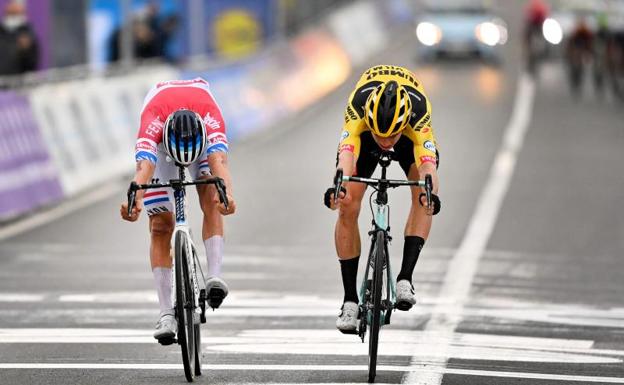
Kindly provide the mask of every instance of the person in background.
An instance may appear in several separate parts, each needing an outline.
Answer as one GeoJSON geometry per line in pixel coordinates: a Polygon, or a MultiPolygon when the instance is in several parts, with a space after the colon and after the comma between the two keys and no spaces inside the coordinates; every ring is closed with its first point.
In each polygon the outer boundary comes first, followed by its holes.
{"type": "Polygon", "coordinates": [[[546,45],[542,33],[542,27],[550,12],[549,8],[544,0],[530,0],[525,9],[523,44],[524,56],[527,64],[527,68],[530,73],[536,73],[539,59],[543,56],[546,45]]]}
{"type": "Polygon", "coordinates": [[[15,1],[11,1],[5,6],[4,13],[0,26],[0,51],[3,57],[0,61],[0,75],[13,75],[36,70],[39,62],[39,51],[37,39],[33,29],[27,20],[25,7],[19,2],[15,1]]]}
{"type": "MultiPolygon", "coordinates": [[[[150,2],[133,17],[131,29],[133,37],[133,52],[134,58],[139,60],[143,59],[162,58],[168,61],[173,61],[174,59],[167,51],[167,45],[178,27],[178,19],[175,14],[167,16],[161,20],[159,6],[157,2],[150,2]]],[[[119,26],[113,33],[110,42],[110,61],[115,62],[121,59],[121,46],[122,42],[123,26],[119,26]]]]}
{"type": "Polygon", "coordinates": [[[568,39],[566,47],[566,56],[572,95],[577,98],[581,95],[582,88],[584,81],[585,73],[592,61],[593,55],[594,34],[587,21],[587,16],[581,13],[577,16],[575,24],[568,39]]]}

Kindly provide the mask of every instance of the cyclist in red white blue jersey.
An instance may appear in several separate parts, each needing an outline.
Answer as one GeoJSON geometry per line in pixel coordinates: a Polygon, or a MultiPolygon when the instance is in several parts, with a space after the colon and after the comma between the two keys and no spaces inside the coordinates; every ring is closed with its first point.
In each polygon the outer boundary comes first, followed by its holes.
{"type": "MultiPolygon", "coordinates": [[[[223,216],[235,213],[236,207],[232,194],[232,184],[227,162],[228,144],[225,124],[219,107],[210,91],[208,82],[200,78],[190,80],[174,80],[158,83],[148,92],[142,108],[140,126],[135,148],[136,170],[134,181],[139,184],[165,182],[178,178],[177,164],[186,166],[192,178],[199,179],[213,175],[224,179],[229,202],[228,208],[219,202],[218,195],[213,185],[201,185],[197,187],[201,209],[204,213],[202,234],[208,262],[208,278],[205,286],[209,298],[212,290],[226,298],[229,289],[221,277],[221,266],[223,258],[223,216]],[[191,135],[203,153],[191,155],[179,153],[174,149],[176,134],[191,135]],[[174,134],[165,136],[164,131],[174,134]]],[[[170,252],[170,244],[175,222],[173,215],[173,193],[171,187],[146,191],[138,190],[136,198],[136,206],[128,216],[126,201],[121,206],[121,217],[134,223],[145,208],[149,217],[149,228],[151,236],[150,257],[160,308],[160,317],[153,337],[159,340],[169,339],[175,336],[177,330],[172,301],[172,260],[170,252]]]]}

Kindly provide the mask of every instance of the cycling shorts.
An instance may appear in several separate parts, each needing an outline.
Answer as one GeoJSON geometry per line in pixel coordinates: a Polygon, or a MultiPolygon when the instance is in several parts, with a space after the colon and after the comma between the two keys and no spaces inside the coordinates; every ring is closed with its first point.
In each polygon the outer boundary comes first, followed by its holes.
{"type": "MultiPolygon", "coordinates": [[[[356,162],[356,170],[355,175],[366,178],[371,177],[375,170],[378,164],[378,158],[373,152],[380,151],[379,147],[374,140],[370,132],[365,132],[360,135],[361,141],[361,149],[356,162]]],[[[409,170],[412,165],[417,163],[414,156],[414,144],[408,137],[402,136],[394,147],[395,154],[397,155],[399,164],[407,177],[409,170]]],[[[439,153],[436,148],[436,169],[439,165],[439,153]]]]}
{"type": "MultiPolygon", "coordinates": [[[[156,214],[168,212],[174,212],[173,207],[174,197],[172,188],[161,188],[157,189],[150,189],[145,192],[143,203],[146,210],[149,216],[156,214]]],[[[179,175],[179,170],[173,161],[169,160],[165,153],[160,147],[156,165],[155,172],[151,183],[165,183],[173,179],[178,179],[179,175]]],[[[198,179],[211,175],[208,163],[208,155],[206,151],[204,155],[186,168],[186,175],[194,179],[198,179]]]]}

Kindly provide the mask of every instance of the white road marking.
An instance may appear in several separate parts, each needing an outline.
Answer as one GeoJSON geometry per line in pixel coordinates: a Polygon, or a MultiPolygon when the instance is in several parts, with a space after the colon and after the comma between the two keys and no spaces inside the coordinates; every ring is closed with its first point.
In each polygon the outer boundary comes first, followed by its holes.
{"type": "MultiPolygon", "coordinates": [[[[449,345],[447,350],[449,357],[466,360],[485,360],[531,362],[572,363],[621,363],[624,351],[607,351],[592,349],[593,340],[578,340],[478,334],[464,334],[456,333],[451,341],[447,341],[445,334],[418,331],[390,329],[384,332],[384,343],[380,345],[380,356],[412,356],[414,351],[418,351],[420,359],[426,362],[434,362],[440,358],[436,355],[438,345],[449,345]]],[[[204,350],[246,354],[281,354],[298,355],[312,354],[322,356],[340,355],[367,356],[367,345],[361,343],[352,336],[342,335],[332,330],[304,329],[258,329],[256,330],[245,330],[234,336],[218,336],[204,335],[204,350]]],[[[0,344],[149,344],[155,344],[151,330],[129,329],[82,328],[16,329],[0,329],[0,344]]]]}
{"type": "MultiPolygon", "coordinates": [[[[512,178],[518,154],[529,126],[533,106],[535,87],[533,80],[524,73],[519,79],[513,112],[505,133],[502,145],[497,154],[489,176],[461,244],[451,260],[439,296],[454,299],[455,315],[449,316],[446,309],[434,308],[431,318],[426,327],[426,331],[433,331],[444,334],[450,342],[460,321],[463,308],[469,297],[470,290],[480,260],[485,250],[497,219],[498,214],[512,178]]],[[[411,372],[403,380],[408,383],[432,385],[441,384],[444,373],[422,373],[411,372]]],[[[433,357],[440,357],[434,364],[440,366],[446,366],[450,345],[441,344],[436,347],[433,357]]],[[[416,353],[411,362],[412,366],[419,366],[420,357],[416,353]]]]}
{"type": "Polygon", "coordinates": [[[61,295],[57,298],[59,302],[88,303],[157,303],[158,301],[157,295],[153,289],[149,291],[115,292],[82,294],[69,294],[61,295]]]}
{"type": "MultiPolygon", "coordinates": [[[[624,308],[594,308],[582,305],[555,304],[514,301],[506,298],[485,298],[475,301],[469,306],[457,307],[454,297],[422,297],[417,310],[407,313],[400,313],[392,326],[402,326],[410,322],[421,322],[431,311],[451,317],[487,317],[565,325],[607,327],[624,329],[624,308]]],[[[56,308],[52,305],[56,303],[79,304],[142,304],[151,305],[157,303],[157,296],[153,290],[139,290],[135,291],[103,292],[62,294],[42,293],[0,293],[0,303],[46,303],[47,307],[16,309],[0,308],[0,316],[7,316],[21,312],[28,313],[30,319],[50,317],[73,316],[91,322],[96,316],[100,319],[150,317],[155,312],[147,306],[132,310],[125,308],[56,308]]],[[[236,291],[231,294],[222,308],[215,312],[209,312],[210,317],[221,319],[232,317],[332,317],[336,315],[339,304],[335,298],[326,298],[315,295],[284,295],[280,292],[236,291]]]]}
{"type": "Polygon", "coordinates": [[[0,302],[15,302],[19,303],[26,302],[42,302],[46,297],[45,295],[41,294],[17,293],[0,293],[0,302]]]}
{"type": "Polygon", "coordinates": [[[107,183],[96,187],[84,194],[76,197],[70,198],[56,206],[26,217],[14,223],[0,226],[0,241],[4,240],[54,221],[71,213],[118,194],[122,189],[121,183],[107,183]]]}
{"type": "MultiPolygon", "coordinates": [[[[383,343],[379,347],[379,356],[412,356],[416,350],[421,361],[435,362],[441,358],[436,347],[440,345],[448,345],[447,351],[448,357],[466,360],[485,360],[531,362],[590,363],[622,363],[622,358],[605,356],[592,349],[593,341],[550,338],[538,338],[500,335],[496,336],[480,334],[454,334],[452,340],[448,341],[445,333],[438,333],[390,329],[383,332],[383,343]]],[[[208,342],[205,347],[206,350],[253,354],[312,354],[322,356],[340,355],[367,356],[367,346],[352,336],[341,335],[332,330],[302,329],[261,329],[244,331],[233,337],[224,337],[208,342]]],[[[624,356],[624,351],[618,351],[620,356],[624,356]]]]}
{"type": "MultiPolygon", "coordinates": [[[[380,365],[376,368],[378,372],[412,372],[446,374],[452,374],[472,376],[529,379],[573,382],[606,383],[624,383],[624,378],[612,377],[566,375],[542,373],[483,370],[475,370],[435,367],[426,368],[401,366],[380,365]]],[[[87,363],[0,363],[0,369],[41,369],[56,370],[62,369],[77,370],[93,369],[98,370],[183,370],[183,366],[179,364],[117,364],[87,363]]],[[[261,365],[245,364],[241,365],[231,364],[216,364],[208,365],[204,364],[201,368],[206,371],[324,371],[360,371],[366,374],[368,367],[364,365],[261,365]]]]}

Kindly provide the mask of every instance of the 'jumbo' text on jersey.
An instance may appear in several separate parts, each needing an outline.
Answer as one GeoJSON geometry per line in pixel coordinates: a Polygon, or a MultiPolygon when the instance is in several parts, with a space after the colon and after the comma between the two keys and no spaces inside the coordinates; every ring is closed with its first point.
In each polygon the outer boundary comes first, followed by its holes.
{"type": "Polygon", "coordinates": [[[150,90],[145,99],[141,114],[141,122],[135,149],[135,155],[136,161],[145,160],[156,163],[158,159],[158,146],[162,143],[164,123],[170,114],[180,109],[186,109],[196,112],[202,117],[206,127],[207,146],[206,154],[217,152],[228,152],[228,145],[224,121],[220,110],[214,98],[210,92],[208,82],[200,78],[190,80],[172,80],[159,83],[150,90]]]}
{"type": "Polygon", "coordinates": [[[393,80],[405,88],[409,94],[412,105],[412,111],[408,125],[401,134],[413,143],[414,159],[418,167],[425,162],[436,163],[436,143],[431,123],[431,106],[422,86],[412,72],[402,67],[389,65],[380,65],[369,68],[361,77],[357,83],[355,89],[350,96],[345,112],[345,122],[338,151],[348,151],[354,153],[357,158],[360,154],[362,133],[370,131],[365,121],[365,104],[369,95],[381,83],[393,80]]]}

